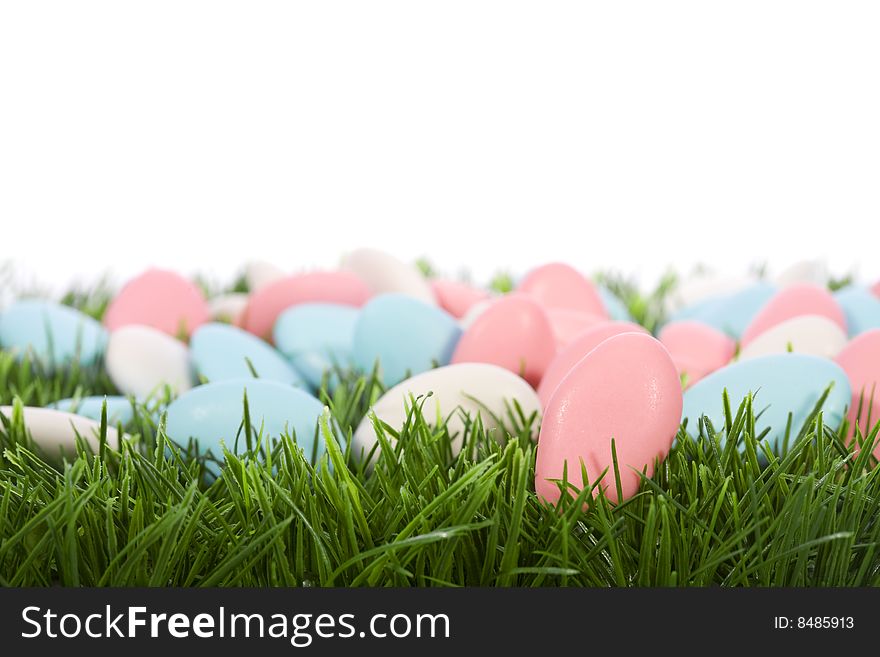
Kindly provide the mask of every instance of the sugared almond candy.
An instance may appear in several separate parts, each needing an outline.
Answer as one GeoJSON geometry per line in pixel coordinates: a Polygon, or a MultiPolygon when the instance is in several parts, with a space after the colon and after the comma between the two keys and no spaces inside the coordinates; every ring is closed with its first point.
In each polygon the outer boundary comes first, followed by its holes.
{"type": "Polygon", "coordinates": [[[615,445],[623,500],[632,496],[639,490],[641,470],[651,477],[655,460],[666,458],[676,435],[682,410],[682,393],[678,373],[664,346],[651,336],[637,333],[624,333],[605,340],[580,361],[562,381],[552,395],[545,411],[538,443],[536,469],[536,491],[541,498],[554,503],[560,496],[560,488],[556,482],[564,478],[577,491],[601,479],[598,484],[611,501],[619,501],[613,469],[612,439],[615,445]],[[586,469],[589,481],[582,480],[582,464],[586,469]]]}
{"type": "Polygon", "coordinates": [[[433,292],[438,304],[450,314],[459,319],[463,318],[474,305],[490,298],[489,293],[462,282],[438,279],[430,282],[433,292]]]}
{"type": "Polygon", "coordinates": [[[202,324],[210,320],[210,310],[202,292],[195,284],[174,272],[158,269],[150,269],[128,282],[108,306],[103,323],[112,332],[124,326],[136,324],[150,326],[174,337],[189,336],[202,324]]]}
{"type": "Polygon", "coordinates": [[[595,285],[574,268],[564,263],[550,263],[534,269],[524,276],[517,288],[517,292],[531,295],[546,308],[561,308],[579,311],[608,318],[608,311],[595,285]]]}
{"type": "Polygon", "coordinates": [[[527,295],[512,294],[493,301],[473,322],[463,333],[452,356],[451,363],[477,362],[495,364],[523,377],[533,386],[537,386],[546,369],[556,352],[556,339],[546,312],[539,303],[527,295]]]}
{"type": "Polygon", "coordinates": [[[838,302],[827,289],[813,284],[802,283],[792,285],[781,290],[767,302],[755,316],[741,336],[741,342],[744,347],[762,333],[786,320],[805,315],[819,315],[828,318],[840,327],[844,332],[848,329],[844,313],[838,302]]]}
{"type": "Polygon", "coordinates": [[[289,276],[272,282],[251,295],[242,318],[242,327],[261,338],[269,339],[278,316],[286,309],[304,303],[333,303],[361,307],[371,296],[370,290],[362,279],[350,272],[337,272],[313,272],[289,276]]]}
{"type": "Polygon", "coordinates": [[[686,321],[668,323],[659,333],[658,338],[668,351],[680,374],[684,376],[687,386],[692,385],[707,375],[729,363],[735,352],[735,341],[724,333],[698,321],[686,321]]]}
{"type": "Polygon", "coordinates": [[[546,407],[552,394],[563,379],[577,364],[585,356],[605,340],[615,335],[628,332],[647,333],[645,329],[639,325],[631,322],[617,321],[607,321],[587,329],[558,352],[548,367],[543,376],[537,390],[542,406],[546,407]]]}

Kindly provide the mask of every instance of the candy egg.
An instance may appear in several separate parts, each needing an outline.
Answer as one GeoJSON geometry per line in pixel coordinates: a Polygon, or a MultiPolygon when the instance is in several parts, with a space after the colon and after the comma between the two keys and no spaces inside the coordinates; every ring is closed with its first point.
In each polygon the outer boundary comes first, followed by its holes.
{"type": "Polygon", "coordinates": [[[169,385],[175,392],[184,392],[191,387],[191,373],[188,348],[183,343],[161,331],[150,326],[130,325],[115,330],[110,336],[105,357],[105,367],[112,381],[121,392],[140,398],[147,397],[164,385],[169,385]]]}
{"type": "MultiPolygon", "coordinates": [[[[413,399],[432,393],[430,397],[415,400],[421,405],[424,418],[433,425],[435,418],[443,418],[452,440],[451,445],[454,456],[461,450],[467,415],[472,421],[480,414],[484,428],[499,440],[504,436],[498,420],[509,425],[508,411],[513,409],[513,402],[517,401],[526,419],[534,413],[540,414],[540,403],[534,391],[523,379],[498,366],[479,363],[465,363],[437,368],[407,379],[389,390],[373,405],[356,430],[352,440],[352,454],[362,459],[367,457],[378,441],[372,420],[373,416],[399,431],[404,424],[413,399]]],[[[386,433],[393,444],[394,438],[386,433]]]]}
{"type": "Polygon", "coordinates": [[[804,260],[794,263],[779,273],[775,280],[780,287],[804,283],[825,287],[829,278],[829,274],[827,263],[823,260],[804,260]]]}
{"type": "Polygon", "coordinates": [[[514,294],[494,300],[463,334],[452,356],[452,363],[478,362],[495,364],[523,377],[534,386],[538,385],[546,369],[556,352],[556,341],[551,324],[544,309],[533,299],[526,295],[514,294]]]}
{"type": "Polygon", "coordinates": [[[210,318],[210,310],[201,290],[193,283],[174,272],[158,269],[150,269],[127,283],[109,305],[104,318],[104,324],[111,331],[133,324],[151,326],[171,336],[189,335],[210,318]]]}
{"type": "MultiPolygon", "coordinates": [[[[97,453],[100,447],[100,423],[85,417],[49,408],[23,407],[23,421],[34,443],[50,456],[61,454],[70,457],[75,456],[76,438],[77,434],[83,439],[93,452],[97,453]]],[[[108,424],[107,431],[107,444],[114,449],[119,446],[119,437],[116,430],[108,424]]],[[[0,413],[11,419],[13,414],[13,406],[1,406],[0,413]]]]}
{"type": "Polygon", "coordinates": [[[462,319],[475,304],[490,299],[488,292],[484,291],[462,282],[443,280],[432,280],[431,284],[432,290],[438,304],[454,317],[462,319]]]}
{"type": "Polygon", "coordinates": [[[530,295],[546,308],[562,308],[580,311],[607,318],[608,314],[604,303],[594,284],[571,266],[563,263],[551,263],[532,270],[524,276],[517,288],[517,292],[530,295]]]}
{"type": "Polygon", "coordinates": [[[859,287],[848,287],[838,291],[833,295],[845,314],[848,332],[848,336],[852,337],[874,328],[880,328],[880,301],[869,290],[859,287]]]}
{"type": "Polygon", "coordinates": [[[275,281],[252,294],[242,320],[242,327],[260,337],[269,339],[276,320],[283,311],[302,303],[333,303],[358,307],[364,304],[370,296],[370,292],[363,280],[349,272],[313,272],[288,277],[275,281]]]}
{"type": "Polygon", "coordinates": [[[274,328],[273,339],[278,350],[286,356],[312,387],[319,387],[325,372],[335,367],[348,368],[353,365],[352,353],[355,327],[359,313],[358,309],[336,304],[302,304],[284,311],[279,317],[274,328]]]}
{"type": "Polygon", "coordinates": [[[655,459],[663,459],[668,454],[678,429],[682,406],[682,392],[676,368],[662,344],[651,336],[638,333],[624,333],[608,338],[577,363],[552,394],[546,408],[538,442],[535,481],[536,491],[541,498],[555,503],[560,497],[560,488],[554,480],[562,480],[564,473],[569,484],[579,490],[601,478],[598,488],[603,489],[610,500],[619,502],[613,469],[612,439],[616,450],[622,498],[627,499],[639,490],[641,470],[652,476],[655,459]],[[582,480],[582,463],[586,467],[589,483],[582,480]]]}
{"type": "Polygon", "coordinates": [[[354,329],[353,352],[355,362],[363,371],[370,371],[378,361],[381,380],[387,385],[396,383],[413,374],[418,374],[438,365],[447,365],[461,334],[461,330],[454,318],[438,307],[404,294],[381,294],[371,300],[362,308],[354,329]]]}
{"type": "Polygon", "coordinates": [[[839,426],[851,397],[850,386],[845,372],[835,362],[809,355],[789,353],[759,357],[732,364],[707,376],[685,392],[682,421],[687,420],[689,433],[697,436],[697,424],[701,415],[707,415],[717,432],[724,429],[723,391],[727,390],[734,415],[742,401],[750,392],[754,394],[753,409],[756,416],[756,431],[760,434],[765,428],[771,428],[767,438],[773,447],[779,447],[779,442],[785,434],[789,413],[792,413],[792,440],[796,437],[829,383],[833,385],[823,408],[825,423],[832,427],[839,426]]]}
{"type": "Polygon", "coordinates": [[[254,292],[286,276],[285,271],[273,264],[266,261],[256,260],[248,263],[245,268],[244,278],[249,291],[254,292]]]}
{"type": "Polygon", "coordinates": [[[710,326],[697,321],[680,321],[667,324],[659,333],[658,338],[668,351],[680,375],[684,375],[687,387],[692,385],[710,373],[728,364],[735,353],[736,344],[734,340],[724,333],[710,326]]]}
{"type": "Polygon", "coordinates": [[[607,322],[607,317],[585,312],[563,308],[547,308],[545,311],[552,327],[558,349],[562,348],[589,328],[607,322]]]}
{"type": "Polygon", "coordinates": [[[354,273],[364,281],[372,294],[397,293],[404,294],[432,304],[436,302],[430,283],[415,266],[404,263],[387,253],[374,249],[360,248],[345,255],[340,266],[342,270],[354,273]]]}
{"type": "Polygon", "coordinates": [[[210,318],[214,321],[221,321],[236,325],[240,325],[243,314],[248,304],[249,296],[243,293],[229,293],[212,298],[208,301],[210,314],[210,318]]]}
{"type": "Polygon", "coordinates": [[[741,341],[744,347],[762,333],[782,322],[795,317],[806,315],[818,315],[826,317],[839,326],[845,332],[847,327],[845,316],[840,306],[832,295],[824,288],[808,283],[800,283],[791,285],[780,291],[762,307],[742,334],[741,341]]]}
{"type": "MultiPolygon", "coordinates": [[[[848,416],[851,426],[859,425],[863,435],[867,435],[880,419],[880,329],[870,329],[853,338],[837,355],[835,360],[845,371],[850,383],[852,394],[848,416]]],[[[874,455],[880,458],[880,443],[874,449],[874,455]]]]}
{"type": "Polygon", "coordinates": [[[277,438],[284,432],[295,432],[296,441],[308,458],[320,457],[326,448],[323,439],[316,440],[318,421],[324,408],[320,401],[303,390],[279,382],[259,379],[243,379],[211,383],[197,387],[177,398],[167,409],[167,435],[179,444],[185,444],[191,438],[199,441],[199,449],[203,453],[210,449],[215,458],[222,458],[221,441],[234,453],[242,453],[247,449],[246,435],[242,426],[244,414],[244,398],[246,393],[250,422],[255,437],[263,427],[263,440],[267,437],[277,438]]]}
{"type": "Polygon", "coordinates": [[[803,315],[781,322],[760,334],[741,350],[738,358],[742,360],[774,354],[793,352],[829,358],[833,358],[845,345],[847,340],[846,333],[834,322],[826,317],[818,315],[803,315]]]}
{"type": "Polygon", "coordinates": [[[253,376],[252,368],[258,378],[278,381],[293,385],[303,384],[302,379],[286,359],[273,347],[254,335],[236,327],[219,323],[210,323],[202,326],[193,334],[190,344],[191,359],[197,373],[211,381],[220,381],[230,379],[241,379],[253,376]]]}
{"type": "Polygon", "coordinates": [[[764,281],[734,293],[704,300],[675,312],[668,321],[696,320],[711,326],[735,338],[741,336],[754,317],[769,300],[775,295],[777,287],[764,281]]]}
{"type": "Polygon", "coordinates": [[[100,359],[106,345],[107,333],[100,323],[76,309],[49,301],[30,299],[15,302],[0,314],[0,344],[3,348],[15,351],[21,356],[30,353],[46,366],[55,367],[74,361],[85,366],[93,364],[100,359]]]}
{"type": "Polygon", "coordinates": [[[118,423],[127,424],[133,419],[133,410],[131,401],[127,397],[119,396],[92,396],[79,399],[63,399],[51,404],[51,408],[70,413],[97,421],[101,419],[103,406],[106,401],[108,423],[114,425],[118,423]]]}
{"type": "Polygon", "coordinates": [[[631,322],[607,321],[601,324],[589,328],[559,351],[550,363],[543,376],[537,389],[537,393],[543,409],[546,407],[552,394],[562,380],[582,358],[605,340],[615,335],[628,332],[647,333],[644,328],[631,322]]]}

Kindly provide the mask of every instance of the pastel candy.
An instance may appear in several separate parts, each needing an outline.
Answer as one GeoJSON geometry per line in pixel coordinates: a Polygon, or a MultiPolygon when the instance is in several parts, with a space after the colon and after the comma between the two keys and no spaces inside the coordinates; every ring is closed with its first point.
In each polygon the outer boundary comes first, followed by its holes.
{"type": "Polygon", "coordinates": [[[108,375],[119,390],[123,393],[140,398],[147,397],[166,385],[176,392],[184,392],[191,387],[192,380],[188,349],[186,345],[163,332],[150,326],[130,325],[118,329],[111,333],[105,357],[105,365],[108,375]]]}
{"type": "Polygon", "coordinates": [[[191,359],[197,373],[212,381],[253,377],[251,366],[258,378],[278,381],[292,385],[302,384],[302,379],[287,360],[273,347],[254,335],[236,327],[219,323],[210,323],[202,326],[193,334],[190,344],[191,359]]]}
{"type": "Polygon", "coordinates": [[[438,304],[455,318],[462,318],[476,304],[489,299],[489,293],[462,282],[446,280],[432,280],[431,284],[432,290],[438,304]]]}
{"type": "Polygon", "coordinates": [[[791,285],[780,291],[762,307],[742,334],[741,341],[744,346],[769,329],[786,320],[805,315],[819,315],[828,318],[845,331],[847,327],[843,311],[833,296],[824,288],[808,283],[800,283],[791,285]]]}
{"type": "MultiPolygon", "coordinates": [[[[852,394],[848,416],[851,426],[859,425],[863,435],[867,435],[880,419],[880,329],[870,329],[853,338],[847,346],[837,355],[835,360],[845,371],[850,383],[852,394]]],[[[880,458],[880,443],[875,447],[874,454],[880,458]]]]}
{"type": "Polygon", "coordinates": [[[0,344],[4,349],[13,350],[21,356],[30,353],[45,365],[56,367],[74,361],[82,365],[90,365],[99,360],[106,346],[107,333],[100,323],[76,309],[49,301],[30,299],[15,302],[0,314],[0,344]]]}
{"type": "Polygon", "coordinates": [[[278,438],[283,432],[295,432],[296,441],[309,459],[314,455],[320,458],[326,448],[323,439],[315,441],[318,420],[323,412],[323,406],[319,400],[302,390],[279,382],[259,379],[243,379],[211,383],[194,388],[171,403],[167,410],[167,434],[173,441],[185,445],[190,438],[198,440],[201,453],[211,450],[215,458],[222,458],[221,441],[234,453],[243,453],[247,446],[243,425],[244,397],[246,392],[251,425],[254,437],[263,429],[262,437],[278,438]]]}
{"type": "MultiPolygon", "coordinates": [[[[352,442],[352,454],[362,459],[367,457],[378,441],[373,423],[373,415],[399,432],[406,420],[408,407],[412,404],[411,398],[419,398],[431,393],[426,399],[416,399],[416,404],[421,404],[425,420],[432,424],[437,417],[447,420],[447,430],[453,438],[451,445],[454,456],[458,454],[462,445],[467,416],[473,421],[479,415],[486,430],[499,441],[504,435],[498,420],[509,425],[508,411],[513,409],[513,401],[517,402],[527,419],[533,413],[540,415],[540,403],[533,389],[521,378],[498,366],[479,363],[463,363],[434,369],[409,378],[389,390],[373,405],[356,430],[352,442]]],[[[394,444],[394,438],[386,432],[388,439],[394,444]]]]}
{"type": "Polygon", "coordinates": [[[150,269],[128,282],[108,306],[103,323],[112,332],[124,326],[136,324],[150,326],[172,336],[189,335],[210,318],[210,310],[202,292],[195,284],[174,272],[158,269],[150,269]]]}
{"type": "Polygon", "coordinates": [[[242,320],[242,327],[261,338],[270,338],[276,319],[284,310],[302,303],[333,303],[357,307],[363,305],[370,296],[370,292],[363,280],[349,272],[312,272],[283,278],[271,283],[252,294],[242,320]]]}
{"type": "Polygon", "coordinates": [[[823,260],[803,260],[794,263],[779,273],[775,280],[780,287],[804,283],[808,283],[824,287],[827,283],[829,278],[829,273],[827,263],[823,260]]]}
{"type": "Polygon", "coordinates": [[[415,266],[404,263],[390,254],[374,249],[360,248],[345,255],[340,266],[342,270],[354,273],[364,281],[372,294],[398,293],[410,296],[430,304],[435,303],[435,298],[429,282],[415,266]]]}
{"type": "Polygon", "coordinates": [[[276,322],[273,334],[273,340],[278,350],[286,356],[312,387],[319,387],[325,372],[335,367],[348,368],[354,363],[352,353],[355,327],[359,313],[357,308],[336,304],[301,304],[283,312],[276,322]]]}
{"type": "Polygon", "coordinates": [[[378,361],[381,379],[387,385],[397,383],[412,374],[423,372],[435,366],[448,364],[457,343],[461,335],[461,330],[454,318],[438,307],[404,294],[383,294],[374,298],[363,307],[355,325],[353,341],[353,352],[356,365],[364,371],[370,371],[378,361]]]}
{"type": "Polygon", "coordinates": [[[874,296],[880,298],[880,281],[877,281],[871,288],[871,292],[872,292],[874,296]]]}
{"type": "Polygon", "coordinates": [[[589,328],[559,351],[550,363],[541,380],[536,392],[541,402],[542,408],[546,408],[552,394],[563,379],[575,366],[585,356],[605,340],[615,335],[630,332],[646,333],[645,329],[637,324],[629,322],[607,321],[589,328]]]}
{"type": "Polygon", "coordinates": [[[211,321],[221,321],[236,325],[240,325],[245,310],[249,300],[249,296],[244,293],[229,293],[212,298],[208,301],[211,321]]]}
{"type": "Polygon", "coordinates": [[[682,421],[688,420],[688,432],[694,436],[698,433],[697,423],[701,415],[706,415],[711,421],[716,431],[723,430],[725,420],[722,396],[724,389],[728,392],[732,411],[734,415],[742,401],[750,392],[755,394],[753,408],[756,417],[756,429],[759,435],[766,428],[771,429],[766,437],[775,448],[785,433],[789,412],[792,413],[792,440],[796,437],[826,388],[833,384],[823,408],[824,422],[831,427],[839,426],[851,397],[850,386],[845,372],[835,362],[809,355],[789,353],[761,357],[732,364],[709,375],[685,392],[682,421]]]}
{"type": "Polygon", "coordinates": [[[53,408],[100,422],[104,403],[106,401],[108,423],[114,425],[118,423],[127,424],[133,419],[134,415],[131,401],[127,397],[119,396],[92,396],[79,399],[68,398],[60,400],[50,405],[53,408]]]}
{"type": "Polygon", "coordinates": [[[734,340],[724,333],[702,322],[686,320],[667,324],[660,332],[658,338],[668,351],[680,375],[685,375],[688,387],[712,372],[728,364],[735,353],[736,345],[734,340]]]}
{"type": "Polygon", "coordinates": [[[696,320],[709,325],[733,337],[737,338],[742,335],[753,318],[759,311],[774,295],[777,287],[769,283],[761,282],[734,293],[704,300],[675,312],[668,321],[696,320]]]}
{"type": "MultiPolygon", "coordinates": [[[[26,428],[35,444],[50,456],[61,455],[71,457],[75,455],[76,438],[78,434],[93,451],[97,453],[100,447],[100,424],[88,418],[55,409],[35,407],[23,407],[23,420],[26,428]]],[[[119,445],[119,438],[117,430],[108,425],[107,430],[107,444],[115,450],[119,445]]],[[[11,419],[13,415],[13,406],[0,406],[0,413],[11,419]]]]}
{"type": "Polygon", "coordinates": [[[638,492],[641,470],[652,476],[655,459],[663,459],[668,454],[678,429],[682,406],[682,394],[677,370],[665,349],[653,336],[637,333],[623,333],[607,339],[580,360],[554,391],[546,408],[538,442],[535,484],[537,495],[554,503],[560,498],[560,486],[553,480],[562,480],[565,472],[568,483],[579,490],[601,478],[598,488],[603,489],[610,500],[619,502],[613,469],[612,438],[615,445],[623,500],[638,492]],[[586,467],[589,483],[582,479],[582,463],[586,467]]]}
{"type": "Polygon", "coordinates": [[[829,358],[833,358],[846,345],[847,337],[843,329],[836,323],[826,317],[818,315],[802,315],[782,322],[763,332],[742,349],[739,355],[740,361],[773,354],[793,352],[829,358]]]}
{"type": "Polygon", "coordinates": [[[597,290],[602,300],[605,307],[607,316],[611,319],[617,321],[632,321],[631,315],[621,299],[606,288],[598,285],[597,290]]]}
{"type": "Polygon", "coordinates": [[[526,295],[514,294],[494,300],[473,322],[464,332],[452,356],[452,363],[474,362],[495,364],[523,377],[536,387],[556,352],[556,341],[551,324],[544,309],[533,299],[526,295]]]}
{"type": "Polygon", "coordinates": [[[848,331],[848,335],[852,337],[874,328],[880,328],[880,301],[869,290],[859,287],[847,287],[836,292],[834,296],[845,314],[848,331]]]}
{"type": "Polygon", "coordinates": [[[562,348],[586,330],[597,325],[607,322],[607,316],[563,308],[547,308],[546,313],[551,325],[558,348],[562,348]]]}
{"type": "Polygon", "coordinates": [[[261,289],[272,283],[285,277],[286,275],[285,271],[273,264],[269,262],[261,260],[256,260],[248,263],[245,268],[244,278],[249,291],[253,292],[261,289]]]}
{"type": "Polygon", "coordinates": [[[551,263],[532,270],[523,278],[517,287],[517,292],[531,295],[546,308],[562,308],[585,312],[607,318],[608,314],[605,305],[594,284],[571,266],[563,263],[551,263]]]}

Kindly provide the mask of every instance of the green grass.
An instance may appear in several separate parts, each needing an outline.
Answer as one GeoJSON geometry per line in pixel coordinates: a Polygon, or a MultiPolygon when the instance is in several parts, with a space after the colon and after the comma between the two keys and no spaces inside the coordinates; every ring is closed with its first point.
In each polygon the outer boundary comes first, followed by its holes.
{"type": "MultiPolygon", "coordinates": [[[[124,428],[137,437],[116,451],[104,444],[96,455],[80,444],[77,456],[65,462],[38,452],[18,415],[0,425],[0,586],[466,586],[859,586],[880,584],[880,476],[868,448],[856,453],[843,439],[846,430],[824,426],[820,411],[799,431],[795,427],[778,454],[756,435],[751,400],[734,400],[723,428],[702,425],[681,430],[672,451],[635,497],[617,506],[586,490],[554,507],[541,502],[534,493],[535,446],[528,438],[535,419],[510,414],[508,440],[498,444],[475,422],[468,427],[463,454],[452,459],[446,428],[430,426],[416,407],[403,427],[395,427],[396,446],[386,440],[375,468],[369,473],[346,453],[346,438],[382,389],[374,378],[347,374],[335,393],[320,392],[342,434],[322,428],[329,452],[314,466],[290,436],[270,437],[243,432],[239,440],[252,446],[245,455],[225,454],[226,466],[217,479],[192,447],[171,444],[157,418],[168,396],[136,408],[135,420],[124,428]]],[[[105,373],[97,368],[49,372],[0,352],[0,404],[42,405],[62,397],[115,392],[105,373]]],[[[633,291],[626,299],[632,309],[644,308],[641,320],[656,321],[657,300],[650,295],[636,303],[633,291]]],[[[91,309],[102,302],[85,293],[70,300],[91,309]]],[[[876,429],[864,442],[876,441],[876,429]]]]}

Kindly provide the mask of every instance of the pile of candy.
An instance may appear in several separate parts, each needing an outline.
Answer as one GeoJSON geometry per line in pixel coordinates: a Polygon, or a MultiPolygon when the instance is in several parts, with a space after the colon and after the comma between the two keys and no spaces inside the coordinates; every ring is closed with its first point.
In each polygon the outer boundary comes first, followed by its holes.
{"type": "Polygon", "coordinates": [[[835,427],[845,420],[867,433],[880,414],[880,395],[874,403],[873,388],[880,379],[880,289],[851,287],[832,293],[826,287],[827,276],[816,263],[802,263],[774,281],[703,279],[680,287],[673,296],[669,320],[655,337],[630,319],[621,301],[568,265],[555,263],[532,269],[509,294],[499,295],[459,282],[426,278],[420,270],[379,251],[364,249],[346,255],[338,270],[289,275],[266,265],[254,265],[246,272],[250,292],[206,299],[197,285],[173,272],[153,269],[128,282],[110,304],[101,323],[72,308],[43,300],[17,300],[0,315],[0,346],[21,356],[28,354],[50,368],[102,364],[121,396],[60,400],[48,408],[24,408],[24,420],[35,442],[48,451],[71,451],[77,434],[96,445],[97,420],[106,401],[110,421],[124,426],[132,417],[131,399],[143,400],[169,387],[177,397],[167,406],[167,434],[178,443],[194,438],[204,450],[220,453],[221,440],[231,449],[242,422],[242,398],[246,390],[251,423],[270,437],[293,431],[305,453],[320,457],[325,445],[316,427],[325,409],[313,392],[325,381],[333,388],[339,369],[376,372],[387,389],[357,427],[341,428],[356,457],[375,452],[378,422],[400,428],[412,399],[432,393],[423,406],[425,418],[444,418],[456,451],[468,421],[480,413],[483,426],[503,437],[500,425],[515,400],[526,417],[535,414],[538,447],[535,490],[546,500],[558,500],[562,478],[576,489],[584,486],[583,469],[614,499],[618,498],[612,471],[612,437],[625,499],[638,491],[641,470],[651,475],[654,461],[667,455],[683,421],[692,435],[704,414],[716,429],[724,426],[723,390],[734,403],[755,392],[756,430],[774,444],[791,428],[796,433],[825,393],[824,422],[835,427]]]}

